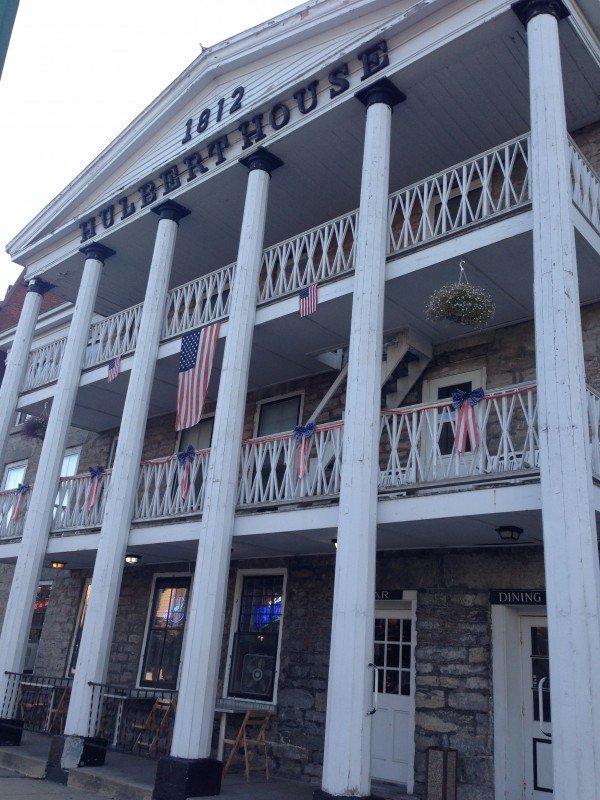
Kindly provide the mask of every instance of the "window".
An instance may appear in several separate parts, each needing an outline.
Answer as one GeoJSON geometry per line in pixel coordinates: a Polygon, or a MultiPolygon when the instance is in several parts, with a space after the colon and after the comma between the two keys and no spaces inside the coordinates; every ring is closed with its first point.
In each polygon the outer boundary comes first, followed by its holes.
{"type": "Polygon", "coordinates": [[[211,445],[214,422],[214,417],[211,416],[203,419],[193,427],[182,431],[178,447],[178,451],[185,451],[191,445],[197,450],[209,449],[211,445]]]}
{"type": "Polygon", "coordinates": [[[294,427],[299,424],[300,416],[302,395],[294,395],[287,397],[261,402],[259,408],[257,430],[257,436],[264,436],[293,430],[294,427]]]}
{"type": "Polygon", "coordinates": [[[285,572],[250,574],[239,573],[234,610],[234,627],[230,641],[230,652],[228,682],[228,696],[265,701],[275,701],[281,627],[284,599],[285,572]]]}
{"type": "Polygon", "coordinates": [[[33,613],[28,642],[23,672],[29,674],[33,672],[41,635],[49,600],[52,583],[48,581],[44,581],[39,584],[37,589],[36,596],[33,605],[33,613]]]}
{"type": "Polygon", "coordinates": [[[63,458],[60,475],[62,477],[73,476],[77,474],[79,458],[79,450],[66,451],[63,458]]]}
{"type": "Polygon", "coordinates": [[[77,624],[73,638],[69,660],[67,668],[66,677],[73,677],[75,673],[80,644],[86,615],[88,606],[91,588],[91,580],[87,579],[84,586],[77,624]]]}
{"type": "MultiPolygon", "coordinates": [[[[453,391],[457,389],[464,391],[471,391],[476,388],[481,387],[485,388],[486,373],[484,368],[474,370],[442,378],[423,381],[422,399],[424,403],[433,403],[450,398],[453,391]]],[[[457,412],[448,407],[440,410],[437,422],[438,440],[440,455],[448,456],[453,453],[454,438],[451,421],[455,421],[457,412]]],[[[469,441],[466,450],[471,450],[469,441]]]]}
{"type": "Polygon", "coordinates": [[[7,491],[18,488],[18,485],[23,483],[27,467],[27,461],[8,464],[5,468],[2,487],[3,491],[7,491]]]}
{"type": "Polygon", "coordinates": [[[184,630],[190,591],[190,577],[158,577],[155,581],[146,634],[146,638],[139,680],[139,685],[143,687],[153,687],[167,689],[175,689],[177,684],[184,630]]]}
{"type": "Polygon", "coordinates": [[[115,459],[117,446],[118,442],[118,435],[113,437],[111,444],[108,461],[107,468],[112,469],[113,468],[115,459]]]}

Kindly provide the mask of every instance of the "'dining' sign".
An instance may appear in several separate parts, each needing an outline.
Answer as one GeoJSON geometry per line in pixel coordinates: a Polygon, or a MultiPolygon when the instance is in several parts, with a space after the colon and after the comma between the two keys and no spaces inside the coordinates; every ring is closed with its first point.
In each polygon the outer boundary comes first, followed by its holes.
{"type": "Polygon", "coordinates": [[[495,605],[546,605],[546,592],[539,590],[500,590],[498,591],[490,591],[490,604],[495,605]]]}

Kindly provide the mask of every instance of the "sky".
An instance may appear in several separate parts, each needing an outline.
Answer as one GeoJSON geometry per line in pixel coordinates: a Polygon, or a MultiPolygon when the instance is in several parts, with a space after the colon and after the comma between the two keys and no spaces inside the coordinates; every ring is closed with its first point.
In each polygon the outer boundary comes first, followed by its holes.
{"type": "Polygon", "coordinates": [[[7,243],[30,221],[146,107],[200,52],[200,46],[208,47],[299,5],[299,0],[229,0],[223,3],[206,0],[61,0],[21,0],[0,82],[0,174],[3,184],[0,220],[0,300],[21,271],[4,251],[7,243]]]}

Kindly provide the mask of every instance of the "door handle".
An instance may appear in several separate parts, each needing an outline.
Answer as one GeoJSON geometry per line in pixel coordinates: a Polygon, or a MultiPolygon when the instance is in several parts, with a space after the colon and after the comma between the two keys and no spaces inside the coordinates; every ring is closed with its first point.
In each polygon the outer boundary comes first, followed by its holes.
{"type": "Polygon", "coordinates": [[[539,682],[537,687],[538,691],[539,724],[540,730],[543,735],[551,739],[551,732],[545,731],[543,726],[545,725],[544,715],[543,696],[543,684],[547,681],[547,677],[543,677],[539,682]]]}
{"type": "Polygon", "coordinates": [[[378,705],[378,676],[379,668],[373,663],[369,663],[368,666],[374,670],[374,675],[373,698],[373,708],[367,712],[367,716],[373,715],[376,713],[378,705]]]}

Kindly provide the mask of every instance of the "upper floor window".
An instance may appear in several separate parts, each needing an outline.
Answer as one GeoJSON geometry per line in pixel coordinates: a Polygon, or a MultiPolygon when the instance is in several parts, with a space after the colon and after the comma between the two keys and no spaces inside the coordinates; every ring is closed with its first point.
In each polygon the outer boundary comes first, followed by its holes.
{"type": "Polygon", "coordinates": [[[275,701],[282,619],[284,606],[285,572],[268,572],[259,574],[239,573],[233,614],[234,622],[230,644],[228,687],[228,696],[267,701],[275,701]]]}
{"type": "Polygon", "coordinates": [[[148,621],[139,680],[139,686],[153,687],[165,689],[176,689],[190,589],[190,576],[156,577],[148,621]]]}
{"type": "Polygon", "coordinates": [[[187,450],[190,445],[197,450],[209,449],[211,445],[214,421],[214,417],[210,416],[202,419],[194,426],[182,431],[179,441],[178,450],[183,451],[187,450]]]}
{"type": "Polygon", "coordinates": [[[79,459],[79,450],[70,450],[64,453],[60,475],[63,477],[73,476],[77,474],[79,459]]]}
{"type": "Polygon", "coordinates": [[[7,491],[18,488],[18,486],[24,482],[25,475],[27,467],[27,460],[20,462],[16,462],[6,465],[3,478],[2,489],[3,491],[7,491]]]}
{"type": "Polygon", "coordinates": [[[295,395],[263,401],[259,405],[258,413],[257,430],[256,435],[260,437],[293,430],[295,426],[299,424],[300,418],[302,398],[302,394],[295,394],[295,395]]]}

